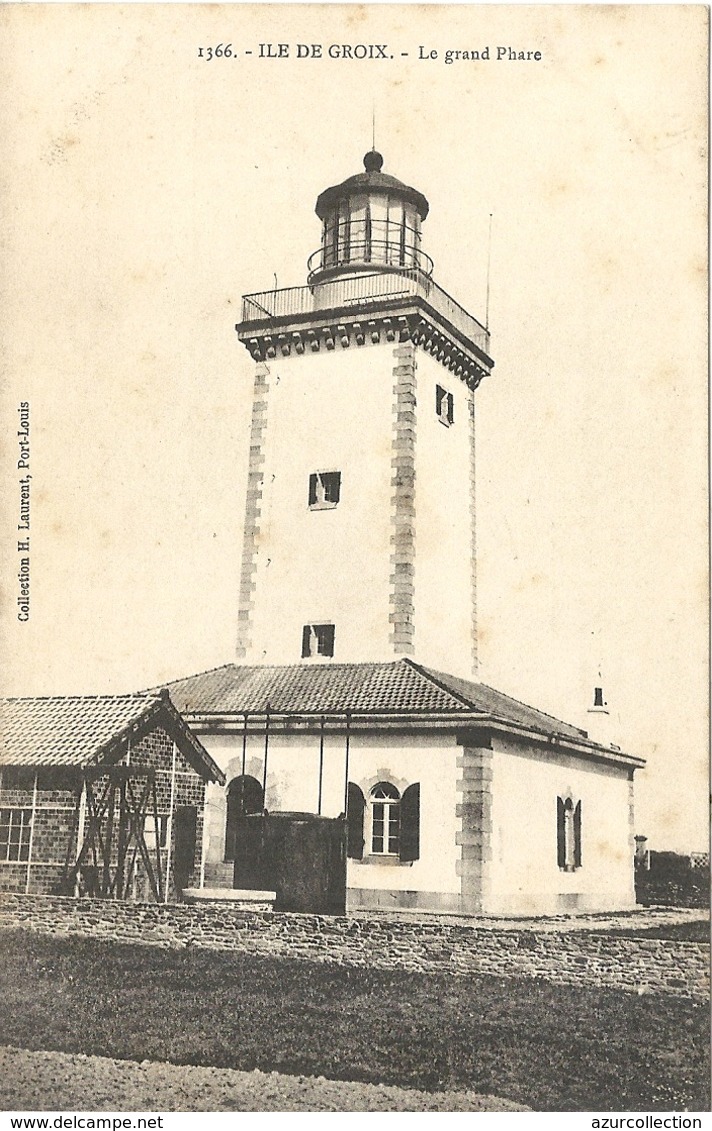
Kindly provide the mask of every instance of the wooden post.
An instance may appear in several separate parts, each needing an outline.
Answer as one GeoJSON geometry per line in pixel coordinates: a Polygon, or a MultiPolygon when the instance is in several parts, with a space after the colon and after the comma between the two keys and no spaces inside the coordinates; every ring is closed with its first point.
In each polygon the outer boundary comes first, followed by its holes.
{"type": "Polygon", "coordinates": [[[174,740],[172,747],[171,785],[170,794],[170,804],[166,840],[166,862],[165,879],[164,902],[167,903],[169,899],[169,894],[171,867],[172,837],[173,826],[175,791],[176,761],[176,744],[174,740]]]}
{"type": "Polygon", "coordinates": [[[345,774],[344,797],[344,814],[347,815],[348,811],[348,794],[349,772],[350,744],[350,726],[351,712],[347,709],[346,716],[345,751],[345,774]]]}
{"type": "Polygon", "coordinates": [[[200,882],[201,889],[205,887],[206,854],[207,850],[207,832],[209,807],[207,794],[208,790],[208,784],[206,781],[203,786],[203,815],[202,826],[201,849],[200,882]]]}
{"type": "Polygon", "coordinates": [[[127,830],[127,813],[126,782],[123,778],[119,783],[118,792],[119,802],[117,848],[116,871],[114,881],[114,887],[116,898],[125,899],[125,864],[128,845],[127,830]]]}
{"type": "Polygon", "coordinates": [[[38,771],[35,771],[33,782],[33,790],[29,840],[25,890],[25,894],[29,894],[30,884],[30,874],[35,823],[37,804],[38,771]]]}
{"type": "Polygon", "coordinates": [[[84,838],[86,814],[86,785],[83,777],[80,786],[80,793],[78,801],[77,835],[75,857],[76,859],[74,893],[75,897],[79,897],[81,889],[80,880],[79,857],[81,851],[84,838]]]}
{"type": "Polygon", "coordinates": [[[322,809],[323,772],[325,718],[323,714],[321,717],[320,734],[319,765],[318,796],[318,815],[321,815],[322,809]]]}
{"type": "Polygon", "coordinates": [[[242,748],[242,759],[241,775],[244,780],[246,770],[246,758],[247,738],[248,718],[248,714],[246,711],[244,715],[243,725],[242,748]]]}
{"type": "Polygon", "coordinates": [[[102,882],[101,893],[103,897],[108,897],[111,887],[111,874],[110,870],[113,839],[114,812],[115,800],[115,783],[113,779],[110,779],[109,784],[108,807],[107,815],[106,836],[103,848],[103,859],[102,882]]]}
{"type": "Polygon", "coordinates": [[[161,856],[160,833],[160,827],[157,798],[155,772],[151,780],[151,795],[152,811],[154,820],[156,859],[157,902],[164,902],[166,898],[163,886],[163,873],[161,856]]]}
{"type": "Polygon", "coordinates": [[[263,810],[266,809],[266,795],[267,773],[267,767],[269,736],[270,712],[270,706],[267,702],[265,716],[265,738],[264,749],[263,772],[263,810]]]}

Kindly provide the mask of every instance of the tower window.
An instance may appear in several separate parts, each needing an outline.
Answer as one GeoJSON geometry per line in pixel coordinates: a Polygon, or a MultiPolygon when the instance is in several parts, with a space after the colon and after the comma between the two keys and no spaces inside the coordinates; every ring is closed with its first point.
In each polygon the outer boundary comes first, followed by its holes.
{"type": "Polygon", "coordinates": [[[303,626],[302,639],[302,649],[301,654],[302,658],[307,658],[319,656],[334,657],[334,646],[335,626],[331,624],[313,624],[303,626]]]}
{"type": "Polygon", "coordinates": [[[314,510],[335,508],[340,498],[341,471],[325,471],[311,474],[309,478],[309,507],[314,510]]]}
{"type": "Polygon", "coordinates": [[[440,421],[446,426],[452,425],[454,421],[454,395],[438,385],[436,387],[436,413],[440,421]]]}

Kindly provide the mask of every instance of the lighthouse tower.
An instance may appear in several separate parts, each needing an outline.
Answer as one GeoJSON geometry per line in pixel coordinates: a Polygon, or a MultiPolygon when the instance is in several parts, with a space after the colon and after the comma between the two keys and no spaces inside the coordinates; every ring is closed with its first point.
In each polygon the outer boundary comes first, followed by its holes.
{"type": "Polygon", "coordinates": [[[250,664],[276,664],[384,661],[406,656],[463,677],[477,674],[475,568],[475,389],[492,367],[487,329],[434,282],[432,261],[422,248],[421,229],[430,208],[422,193],[382,171],[383,157],[373,149],[364,158],[364,171],[321,193],[315,207],[322,225],[321,244],[308,261],[307,285],[246,295],[237,334],[256,362],[239,607],[238,658],[250,664]]]}

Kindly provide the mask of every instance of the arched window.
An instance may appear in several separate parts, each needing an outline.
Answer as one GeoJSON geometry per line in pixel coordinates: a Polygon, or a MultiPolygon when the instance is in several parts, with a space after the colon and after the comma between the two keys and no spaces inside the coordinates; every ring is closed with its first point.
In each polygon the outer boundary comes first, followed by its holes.
{"type": "Polygon", "coordinates": [[[235,851],[239,822],[248,815],[262,812],[264,803],[262,786],[255,778],[248,775],[240,775],[230,782],[227,793],[227,808],[225,854],[225,861],[235,860],[235,851]]]}
{"type": "Polygon", "coordinates": [[[559,868],[566,871],[573,871],[581,866],[582,861],[581,846],[581,800],[575,804],[570,796],[565,798],[557,797],[557,855],[559,868]]]}
{"type": "Polygon", "coordinates": [[[352,782],[348,782],[346,822],[346,848],[348,857],[360,861],[375,856],[399,860],[403,863],[412,863],[420,858],[420,783],[413,783],[404,790],[402,796],[396,786],[386,781],[380,781],[370,790],[367,799],[359,786],[352,782]]]}
{"type": "Polygon", "coordinates": [[[371,805],[371,852],[375,855],[399,855],[400,845],[400,792],[391,782],[379,782],[370,791],[371,805]]]}

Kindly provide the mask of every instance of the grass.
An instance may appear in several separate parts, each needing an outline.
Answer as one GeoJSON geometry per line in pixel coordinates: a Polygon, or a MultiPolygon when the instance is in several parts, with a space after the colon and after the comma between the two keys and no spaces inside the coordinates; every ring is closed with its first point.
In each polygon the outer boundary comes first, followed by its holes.
{"type": "Polygon", "coordinates": [[[586,988],[558,987],[542,981],[373,970],[221,952],[182,950],[35,935],[19,929],[0,934],[0,1042],[28,1048],[237,1068],[268,1070],[424,1088],[472,1089],[510,1099],[538,1110],[709,1110],[708,1015],[706,1007],[663,996],[638,996],[586,988]]]}
{"type": "Polygon", "coordinates": [[[617,928],[598,928],[586,929],[586,933],[603,934],[619,937],[629,937],[670,940],[670,941],[710,943],[710,919],[703,919],[638,928],[634,926],[617,928]]]}

